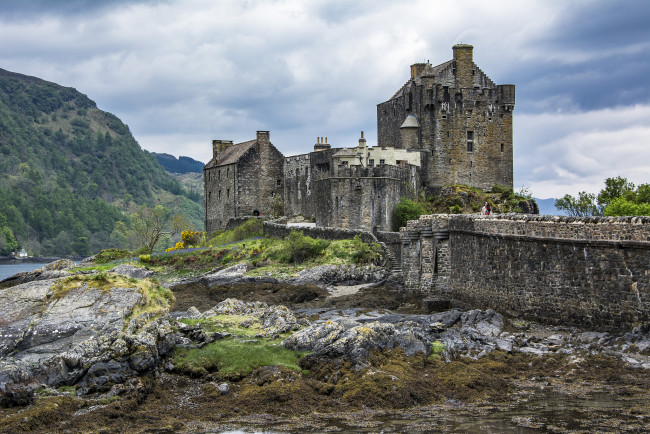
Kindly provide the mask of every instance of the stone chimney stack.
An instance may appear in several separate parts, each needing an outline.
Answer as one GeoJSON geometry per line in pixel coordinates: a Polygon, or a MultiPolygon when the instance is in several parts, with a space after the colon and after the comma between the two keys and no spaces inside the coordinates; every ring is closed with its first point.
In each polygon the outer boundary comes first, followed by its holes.
{"type": "Polygon", "coordinates": [[[426,63],[417,63],[412,65],[411,66],[411,79],[415,79],[424,69],[426,67],[426,63]]]}
{"type": "Polygon", "coordinates": [[[221,159],[221,155],[224,150],[233,145],[233,141],[223,140],[212,140],[213,152],[213,157],[216,164],[220,164],[221,159]]]}
{"type": "Polygon", "coordinates": [[[315,152],[320,151],[331,149],[331,144],[330,146],[327,142],[327,137],[317,137],[317,142],[314,146],[314,150],[315,152]]]}
{"type": "Polygon", "coordinates": [[[456,84],[458,88],[465,89],[469,89],[473,88],[474,67],[473,58],[473,46],[466,44],[457,44],[452,47],[453,51],[453,59],[455,64],[456,84]]]}
{"type": "Polygon", "coordinates": [[[259,144],[262,145],[266,145],[270,144],[270,132],[268,131],[256,131],[257,135],[256,139],[259,144]]]}

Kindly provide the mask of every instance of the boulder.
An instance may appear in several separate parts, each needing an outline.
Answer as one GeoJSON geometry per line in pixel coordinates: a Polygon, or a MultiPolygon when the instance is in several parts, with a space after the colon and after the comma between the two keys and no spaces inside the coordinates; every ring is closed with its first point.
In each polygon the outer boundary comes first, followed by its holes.
{"type": "Polygon", "coordinates": [[[122,275],[131,278],[141,279],[148,278],[153,276],[154,272],[141,267],[136,267],[131,265],[125,264],[121,264],[109,270],[109,272],[122,275]]]}
{"type": "Polygon", "coordinates": [[[400,347],[408,357],[417,353],[427,353],[430,348],[430,338],[417,323],[402,323],[398,325],[376,321],[365,324],[360,324],[350,320],[346,320],[336,323],[329,323],[315,325],[293,335],[282,343],[285,348],[313,351],[301,360],[301,366],[308,368],[314,364],[324,360],[343,359],[350,361],[355,368],[362,368],[372,350],[388,350],[400,347]]]}

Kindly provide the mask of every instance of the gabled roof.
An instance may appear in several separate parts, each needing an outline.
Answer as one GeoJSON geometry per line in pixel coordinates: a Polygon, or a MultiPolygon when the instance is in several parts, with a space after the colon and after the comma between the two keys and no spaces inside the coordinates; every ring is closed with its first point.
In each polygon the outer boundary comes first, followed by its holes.
{"type": "Polygon", "coordinates": [[[218,165],[213,158],[206,166],[206,168],[216,167],[236,163],[252,146],[256,144],[257,139],[252,140],[236,144],[230,146],[223,151],[220,156],[220,161],[218,165]]]}

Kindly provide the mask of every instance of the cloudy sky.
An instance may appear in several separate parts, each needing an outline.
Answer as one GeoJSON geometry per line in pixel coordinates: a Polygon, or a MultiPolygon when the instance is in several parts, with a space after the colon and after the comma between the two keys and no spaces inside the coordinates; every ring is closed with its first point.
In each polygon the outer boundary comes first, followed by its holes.
{"type": "Polygon", "coordinates": [[[256,130],[271,130],[271,141],[286,155],[309,152],[320,135],[336,146],[354,146],[362,129],[370,145],[376,144],[376,104],[387,100],[409,77],[409,65],[418,62],[442,63],[452,58],[452,45],[462,42],[474,45],[474,60],[496,83],[517,85],[515,116],[515,188],[528,187],[536,197],[545,198],[581,191],[598,192],[607,177],[622,175],[636,183],[650,183],[650,0],[435,1],[329,0],[300,1],[204,0],[130,1],[0,0],[0,68],[38,77],[75,88],[95,100],[99,108],[115,114],[127,123],[143,149],[187,156],[206,162],[211,158],[211,139],[242,141],[254,138],[256,130]]]}

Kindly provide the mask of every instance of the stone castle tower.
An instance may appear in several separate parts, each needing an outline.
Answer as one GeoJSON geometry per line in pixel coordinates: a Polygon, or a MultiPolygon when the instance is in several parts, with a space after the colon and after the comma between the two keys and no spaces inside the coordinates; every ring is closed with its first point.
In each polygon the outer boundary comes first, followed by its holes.
{"type": "Polygon", "coordinates": [[[473,46],[464,44],[453,45],[453,59],[436,66],[426,63],[411,64],[410,79],[387,101],[377,105],[378,146],[424,150],[421,178],[421,187],[432,192],[447,184],[466,184],[486,190],[497,184],[513,187],[513,144],[512,113],[515,102],[515,85],[496,85],[473,61],[473,46]]]}

